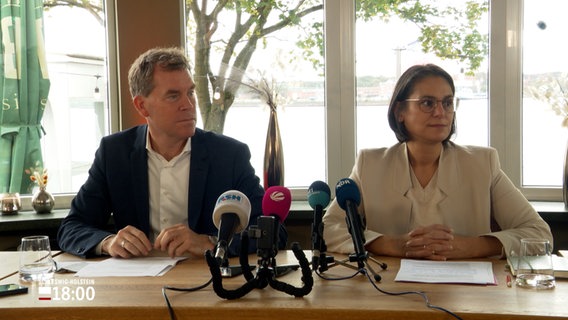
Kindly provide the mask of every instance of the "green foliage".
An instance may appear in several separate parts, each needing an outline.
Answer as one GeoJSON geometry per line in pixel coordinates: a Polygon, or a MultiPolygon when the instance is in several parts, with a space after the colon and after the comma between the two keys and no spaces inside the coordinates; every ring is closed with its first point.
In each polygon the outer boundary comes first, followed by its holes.
{"type": "Polygon", "coordinates": [[[317,22],[311,25],[311,30],[308,36],[303,39],[298,40],[296,44],[298,48],[302,49],[302,57],[307,61],[311,62],[315,70],[323,70],[324,62],[323,63],[324,51],[324,34],[323,30],[324,26],[322,22],[317,22]]]}
{"type": "MultiPolygon", "coordinates": [[[[196,27],[195,47],[199,49],[203,38],[210,42],[204,44],[205,50],[196,49],[196,70],[197,96],[206,130],[222,130],[224,123],[224,117],[220,118],[215,110],[222,109],[226,114],[232,104],[235,92],[243,82],[243,76],[247,69],[258,44],[267,45],[265,39],[281,30],[294,27],[299,29],[304,36],[296,41],[296,47],[302,50],[300,58],[311,62],[315,70],[322,70],[324,61],[324,26],[321,21],[301,23],[307,15],[323,10],[323,0],[273,1],[232,0],[218,2],[214,9],[209,9],[210,14],[205,14],[195,1],[188,1],[188,7],[196,27]],[[237,17],[231,37],[220,40],[227,45],[219,49],[223,51],[221,63],[216,70],[210,63],[212,40],[219,13],[225,10],[233,12],[237,17]],[[212,88],[220,88],[221,98],[216,100],[211,99],[212,88]],[[201,25],[206,27],[200,30],[201,25]]],[[[488,2],[462,1],[449,2],[447,7],[434,6],[434,1],[402,0],[355,0],[356,18],[365,21],[380,19],[387,21],[394,16],[413,23],[421,30],[420,40],[423,52],[431,52],[444,59],[457,60],[466,64],[465,72],[471,75],[477,70],[488,52],[488,35],[480,33],[477,29],[477,24],[483,15],[488,12],[488,2]],[[452,17],[453,24],[448,25],[448,17],[452,17]]]]}
{"type": "Polygon", "coordinates": [[[554,113],[562,118],[561,126],[568,127],[568,74],[564,73],[555,73],[557,74],[552,74],[537,76],[531,79],[526,79],[525,84],[524,93],[530,97],[542,102],[554,112],[554,113]]]}
{"type": "Polygon", "coordinates": [[[420,6],[415,6],[410,12],[400,11],[408,20],[413,21],[419,25],[423,33],[419,38],[424,52],[432,52],[444,59],[457,60],[461,62],[466,62],[467,67],[466,74],[472,75],[476,69],[477,70],[488,51],[488,34],[482,35],[476,28],[477,23],[488,10],[488,3],[481,4],[469,1],[465,5],[465,10],[460,10],[451,7],[439,12],[436,10],[420,6]],[[446,24],[443,26],[430,22],[423,17],[416,13],[419,7],[434,17],[453,17],[457,24],[453,25],[446,24]],[[418,19],[414,18],[417,14],[418,19]]]}
{"type": "MultiPolygon", "coordinates": [[[[480,67],[481,63],[488,53],[488,34],[481,34],[477,29],[477,24],[484,14],[488,12],[488,1],[480,3],[472,1],[462,2],[456,2],[461,8],[448,7],[441,10],[434,7],[426,1],[408,0],[358,0],[356,4],[356,19],[364,21],[369,21],[375,19],[386,21],[396,16],[403,20],[412,22],[421,30],[420,43],[424,52],[432,52],[440,58],[465,62],[466,66],[465,74],[472,75],[480,67]],[[452,17],[456,24],[448,26],[448,17],[452,17]],[[443,20],[445,25],[437,23],[443,20]]],[[[297,41],[297,46],[303,50],[302,56],[305,60],[310,61],[316,70],[323,68],[323,48],[324,44],[323,31],[323,24],[313,23],[306,37],[297,41]]]]}
{"type": "MultiPolygon", "coordinates": [[[[186,0],[186,15],[189,19],[187,30],[191,31],[189,36],[194,48],[194,76],[196,83],[197,98],[206,130],[223,131],[225,117],[234,100],[236,91],[243,82],[243,76],[252,60],[258,45],[266,46],[268,38],[287,28],[300,28],[304,36],[296,42],[298,48],[302,49],[301,58],[311,62],[316,70],[323,66],[324,45],[323,22],[306,22],[306,17],[323,9],[323,0],[226,0],[206,1],[186,0]],[[223,19],[228,11],[237,18],[231,24],[233,29],[229,34],[217,35],[219,24],[230,25],[223,19]],[[221,58],[217,65],[212,65],[212,50],[217,50],[221,58]],[[213,91],[219,92],[221,97],[213,100],[213,91]]],[[[448,1],[448,7],[433,6],[438,3],[434,0],[356,0],[355,4],[356,18],[365,21],[380,19],[387,21],[393,17],[414,23],[421,31],[420,39],[423,52],[431,52],[444,59],[456,60],[465,63],[466,67],[464,71],[468,74],[473,74],[479,67],[488,52],[488,35],[480,33],[477,29],[477,24],[489,8],[488,1],[448,1]],[[453,24],[448,25],[448,17],[452,17],[453,24]]],[[[45,8],[61,5],[81,7],[100,17],[100,23],[104,23],[102,0],[45,0],[45,8]]]]}
{"type": "Polygon", "coordinates": [[[404,0],[360,0],[356,2],[356,11],[357,19],[360,19],[364,21],[369,21],[376,18],[386,20],[390,17],[392,12],[402,4],[408,2],[404,0]]]}

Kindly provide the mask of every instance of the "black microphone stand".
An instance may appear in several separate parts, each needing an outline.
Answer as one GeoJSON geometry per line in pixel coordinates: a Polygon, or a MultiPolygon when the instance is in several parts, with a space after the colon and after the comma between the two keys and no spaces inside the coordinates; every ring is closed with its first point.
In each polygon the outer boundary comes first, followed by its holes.
{"type": "MultiPolygon", "coordinates": [[[[313,279],[309,263],[298,243],[294,242],[292,245],[292,250],[301,267],[303,287],[299,288],[283,282],[276,280],[276,278],[279,274],[279,270],[276,264],[275,256],[276,252],[273,250],[267,250],[259,249],[258,254],[260,258],[258,262],[258,270],[255,277],[252,273],[248,260],[248,232],[244,231],[241,235],[241,250],[239,258],[242,268],[242,272],[247,282],[239,288],[232,290],[228,290],[223,287],[221,272],[217,261],[209,249],[205,254],[212,276],[214,290],[219,297],[230,300],[240,298],[256,288],[262,289],[269,285],[275,289],[287,293],[296,297],[301,297],[310,293],[313,286],[313,279]]],[[[290,270],[289,265],[282,270],[290,270]]]]}
{"type": "MultiPolygon", "coordinates": [[[[224,277],[234,277],[242,274],[243,272],[243,267],[240,265],[229,265],[229,260],[225,258],[221,262],[219,266],[221,276],[224,277]]],[[[254,269],[255,267],[254,266],[250,266],[250,268],[254,269]]]]}
{"type": "MultiPolygon", "coordinates": [[[[363,271],[367,270],[372,274],[375,281],[381,281],[381,276],[373,269],[369,263],[369,259],[380,266],[384,271],[387,267],[386,263],[382,263],[370,256],[364,247],[363,224],[359,215],[354,216],[350,214],[347,214],[346,221],[348,228],[353,240],[355,252],[349,255],[348,258],[341,260],[336,260],[334,265],[341,265],[358,271],[363,270],[363,271]],[[356,262],[357,266],[347,263],[348,262],[356,262]]],[[[354,208],[354,203],[348,200],[346,205],[351,207],[351,212],[357,212],[354,208]]],[[[321,240],[323,243],[323,238],[321,240]]]]}
{"type": "Polygon", "coordinates": [[[329,267],[333,267],[339,265],[350,268],[357,271],[364,270],[368,270],[373,276],[374,280],[378,282],[383,278],[373,269],[369,263],[369,259],[370,260],[380,266],[382,270],[387,270],[387,264],[379,261],[372,257],[367,254],[363,257],[354,253],[349,255],[349,257],[341,260],[334,260],[335,264],[334,264],[329,267]],[[347,263],[349,262],[356,262],[357,266],[347,263]]]}
{"type": "Polygon", "coordinates": [[[379,261],[372,257],[365,251],[361,253],[354,253],[349,255],[349,257],[341,260],[337,260],[332,256],[326,254],[327,247],[323,238],[322,234],[314,231],[312,234],[312,241],[314,252],[312,259],[312,270],[322,273],[333,267],[340,265],[355,270],[359,270],[362,268],[367,268],[377,282],[381,280],[380,275],[369,265],[368,260],[370,260],[380,266],[382,270],[387,270],[387,264],[379,261]],[[357,267],[350,264],[347,262],[357,262],[357,267]]]}
{"type": "Polygon", "coordinates": [[[316,205],[314,216],[314,221],[312,224],[312,270],[315,271],[324,272],[329,269],[329,264],[331,264],[335,261],[333,256],[328,256],[326,252],[327,248],[325,241],[323,237],[323,232],[322,213],[323,209],[321,205],[316,205]]]}

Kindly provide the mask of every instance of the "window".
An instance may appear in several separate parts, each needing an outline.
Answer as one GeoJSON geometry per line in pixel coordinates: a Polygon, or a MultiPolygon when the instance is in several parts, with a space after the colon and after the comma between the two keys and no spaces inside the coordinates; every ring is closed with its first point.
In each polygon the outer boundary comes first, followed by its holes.
{"type": "MultiPolygon", "coordinates": [[[[356,23],[357,125],[357,149],[383,147],[388,147],[398,142],[388,124],[387,117],[388,107],[394,87],[401,73],[414,64],[433,63],[439,65],[451,74],[456,88],[456,95],[460,100],[459,107],[456,113],[457,133],[453,140],[458,144],[487,146],[489,142],[488,133],[489,118],[487,69],[488,54],[482,54],[480,67],[471,71],[467,59],[460,61],[456,59],[444,59],[432,53],[424,53],[420,39],[423,35],[420,30],[421,24],[403,19],[391,10],[387,19],[375,18],[367,22],[364,17],[358,19],[356,23]]],[[[443,13],[451,7],[462,11],[466,9],[463,2],[449,1],[423,1],[422,5],[431,7],[444,14],[429,18],[431,22],[449,29],[459,28],[464,19],[454,14],[443,13]]],[[[484,40],[479,48],[488,47],[488,14],[486,10],[476,22],[476,29],[484,40]]],[[[474,1],[482,8],[484,4],[484,0],[474,1]]],[[[455,43],[453,47],[462,49],[459,43],[455,43]]]]}
{"type": "MultiPolygon", "coordinates": [[[[365,16],[358,15],[358,19],[353,18],[357,15],[355,7],[358,1],[346,2],[327,2],[326,20],[337,19],[338,25],[328,23],[326,31],[326,85],[336,86],[342,90],[328,90],[327,100],[328,180],[331,185],[351,172],[357,150],[362,148],[391,146],[396,141],[386,119],[388,101],[399,74],[409,66],[415,63],[433,62],[439,64],[454,75],[459,94],[464,98],[458,113],[457,143],[489,145],[489,109],[487,95],[488,67],[486,58],[482,58],[481,64],[474,77],[462,72],[463,65],[442,61],[434,56],[421,53],[417,28],[410,22],[405,22],[392,14],[393,10],[389,10],[388,23],[378,19],[367,20],[365,16]],[[460,121],[460,119],[468,119],[473,115],[478,122],[460,121]]],[[[488,14],[484,13],[478,20],[475,26],[479,30],[480,36],[488,34],[488,14]]],[[[451,1],[423,1],[419,3],[441,8],[451,5],[458,6],[466,3],[451,1]]],[[[442,15],[436,22],[445,25],[456,24],[451,15],[442,15]]],[[[473,1],[479,6],[484,1],[473,1]]]]}
{"type": "Polygon", "coordinates": [[[567,125],[563,120],[568,114],[568,64],[566,57],[568,50],[561,39],[568,28],[568,22],[563,15],[558,13],[568,11],[568,2],[560,0],[549,0],[545,1],[525,0],[523,10],[522,75],[523,86],[522,115],[522,185],[528,187],[548,186],[553,187],[562,187],[563,162],[566,151],[567,125]]]}
{"type": "Polygon", "coordinates": [[[567,26],[560,12],[565,6],[564,1],[491,1],[491,11],[490,103],[491,107],[490,121],[490,144],[498,149],[503,169],[529,200],[562,201],[561,182],[566,136],[561,125],[562,119],[552,114],[545,103],[535,98],[531,91],[537,83],[550,76],[566,72],[566,63],[560,58],[556,58],[556,54],[560,55],[565,51],[554,36],[554,29],[567,26]],[[547,8],[542,11],[540,6],[547,8]]]}
{"type": "MultiPolygon", "coordinates": [[[[550,123],[551,120],[538,120],[548,112],[527,113],[535,104],[525,95],[523,115],[528,121],[521,121],[522,80],[520,76],[523,65],[530,63],[533,75],[538,65],[529,54],[530,47],[542,48],[555,43],[537,35],[534,39],[545,43],[532,43],[528,34],[521,38],[523,10],[526,21],[539,12],[530,8],[536,4],[528,0],[524,10],[522,1],[489,1],[490,10],[480,17],[475,27],[482,36],[490,35],[489,55],[482,58],[479,66],[472,75],[467,72],[465,64],[423,53],[418,38],[420,34],[416,25],[393,15],[385,22],[379,19],[370,20],[356,19],[356,1],[325,1],[325,102],[324,115],[313,115],[326,119],[322,127],[325,132],[325,151],[296,149],[285,142],[287,186],[306,188],[313,179],[311,175],[291,185],[287,176],[293,172],[303,172],[301,167],[289,160],[290,156],[310,160],[325,152],[325,162],[317,161],[318,166],[326,169],[325,179],[331,185],[350,173],[358,148],[390,146],[395,140],[386,120],[386,106],[398,74],[414,63],[434,62],[442,66],[453,75],[461,101],[457,117],[458,122],[456,143],[494,146],[499,152],[502,168],[531,200],[561,200],[559,187],[565,139],[561,128],[534,139],[545,128],[532,129],[531,137],[525,137],[532,123],[550,123]],[[539,174],[542,160],[535,157],[544,147],[552,171],[547,179],[539,174]],[[555,140],[556,148],[550,148],[543,141],[555,140]],[[524,47],[525,63],[519,58],[524,47]]],[[[261,172],[259,161],[263,152],[264,126],[251,136],[249,129],[241,131],[238,124],[230,118],[237,113],[237,106],[228,114],[226,133],[245,141],[257,140],[251,144],[256,169],[261,172]]],[[[448,6],[459,6],[468,3],[485,4],[481,0],[469,2],[441,1],[425,1],[419,3],[431,5],[441,10],[448,6]]],[[[547,8],[547,17],[563,11],[559,1],[551,1],[541,7],[547,8]],[[557,6],[558,10],[550,10],[550,6],[557,6]]],[[[437,23],[451,25],[456,23],[452,15],[441,15],[437,23]]],[[[323,141],[319,138],[308,142],[318,148],[323,141]]],[[[286,132],[282,134],[289,140],[293,134],[286,132]]],[[[276,45],[268,40],[266,48],[276,45]]],[[[526,22],[539,30],[535,22],[526,22]]],[[[562,52],[560,47],[549,51],[562,52]]],[[[565,72],[561,67],[555,72],[565,72]]]]}
{"type": "MultiPolygon", "coordinates": [[[[300,7],[300,12],[315,8],[314,12],[302,17],[300,25],[290,25],[273,32],[268,30],[278,27],[279,22],[285,21],[294,7],[288,1],[272,7],[264,25],[260,17],[246,32],[235,27],[240,22],[242,27],[255,16],[250,13],[258,9],[242,7],[234,8],[224,7],[217,17],[207,17],[218,21],[217,29],[209,28],[209,43],[196,51],[196,39],[203,39],[204,30],[196,22],[194,12],[201,12],[200,4],[193,2],[187,5],[191,13],[189,19],[187,51],[194,64],[205,57],[209,65],[196,65],[194,73],[199,107],[203,114],[210,103],[223,109],[229,106],[225,121],[220,130],[216,127],[217,121],[197,124],[201,128],[216,130],[248,144],[252,155],[251,162],[258,176],[262,179],[265,147],[270,110],[264,98],[263,80],[268,83],[268,91],[274,93],[284,156],[285,186],[292,188],[296,187],[305,188],[316,180],[326,180],[325,154],[324,72],[322,67],[313,65],[298,44],[298,40],[308,37],[312,25],[321,26],[323,22],[323,1],[319,0],[300,7]],[[230,38],[243,32],[232,52],[227,44],[235,40],[230,38]],[[255,35],[267,33],[266,37],[253,44],[255,35]],[[253,54],[249,62],[244,62],[249,54],[253,54]],[[234,101],[227,100],[234,95],[234,101]],[[205,73],[203,68],[211,68],[205,73]],[[201,86],[206,77],[207,83],[201,86]],[[232,88],[239,86],[236,92],[232,88]]],[[[206,14],[211,15],[217,2],[209,1],[206,14]]]]}
{"type": "MultiPolygon", "coordinates": [[[[106,31],[102,21],[97,21],[93,15],[86,10],[78,7],[58,6],[44,12],[45,38],[48,67],[51,84],[48,106],[44,115],[43,123],[46,133],[43,139],[43,152],[45,165],[49,173],[49,191],[53,193],[75,193],[85,181],[101,137],[109,133],[107,96],[106,47],[106,31]]],[[[99,15],[104,18],[104,12],[99,15]]]]}
{"type": "MultiPolygon", "coordinates": [[[[567,29],[561,13],[567,10],[564,0],[489,1],[490,10],[477,24],[481,34],[490,34],[489,58],[484,60],[473,76],[462,72],[464,65],[421,53],[417,27],[393,15],[388,22],[356,18],[356,1],[312,1],[312,5],[325,5],[304,17],[301,24],[271,34],[256,43],[257,48],[240,81],[258,80],[259,70],[270,80],[274,79],[286,101],[279,103],[278,114],[285,155],[286,186],[299,189],[294,195],[305,199],[305,189],[315,180],[325,180],[332,186],[350,173],[358,149],[388,146],[396,142],[386,120],[386,105],[398,74],[413,63],[431,61],[440,64],[454,76],[462,102],[459,107],[457,141],[461,144],[491,145],[498,150],[503,170],[530,200],[561,200],[562,168],[566,144],[566,128],[561,127],[562,119],[551,111],[548,103],[531,93],[535,85],[564,77],[567,72],[560,32],[567,29]],[[319,24],[318,37],[311,45],[312,52],[325,33],[325,65],[313,68],[309,55],[305,56],[296,40],[306,38],[306,27],[319,24]]],[[[85,178],[100,137],[109,133],[109,113],[107,91],[105,26],[80,8],[56,7],[45,12],[44,21],[51,87],[48,106],[42,123],[47,134],[42,138],[45,164],[51,175],[48,189],[54,193],[76,192],[85,178]]],[[[247,143],[251,148],[253,165],[261,178],[269,106],[250,91],[241,87],[225,119],[224,133],[247,143]]],[[[222,68],[239,71],[223,61],[221,37],[212,42],[210,75],[227,77],[222,68]]],[[[224,12],[217,33],[226,36],[236,20],[224,12]]],[[[454,1],[419,1],[440,7],[467,3],[454,1]]],[[[188,54],[196,62],[192,39],[188,37],[188,54]]],[[[188,23],[188,36],[196,33],[196,26],[188,23]]],[[[455,23],[447,15],[440,23],[455,23]]],[[[215,95],[215,87],[209,87],[208,95],[215,95]]]]}
{"type": "MultiPolygon", "coordinates": [[[[107,104],[106,47],[104,22],[96,20],[93,14],[82,8],[61,5],[44,9],[42,22],[44,28],[45,52],[50,88],[41,123],[44,134],[41,139],[42,160],[30,165],[46,168],[49,174],[48,191],[55,193],[75,193],[86,179],[88,170],[94,157],[94,153],[101,137],[109,133],[107,104]]],[[[25,195],[34,191],[32,183],[29,189],[24,187],[20,190],[11,190],[25,195]]],[[[29,174],[23,172],[24,180],[29,181],[29,174]]],[[[104,17],[104,12],[96,11],[100,18],[104,17]]]]}

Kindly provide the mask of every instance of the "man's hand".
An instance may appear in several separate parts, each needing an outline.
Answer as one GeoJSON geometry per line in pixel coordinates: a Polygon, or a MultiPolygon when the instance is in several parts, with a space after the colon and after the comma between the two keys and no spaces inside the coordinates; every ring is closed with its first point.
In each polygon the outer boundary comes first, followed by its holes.
{"type": "Polygon", "coordinates": [[[152,250],[152,246],[149,240],[142,231],[132,226],[127,226],[120,230],[117,234],[106,239],[102,244],[102,251],[108,253],[110,256],[115,257],[129,258],[135,256],[146,256],[152,250]]]}
{"type": "Polygon", "coordinates": [[[184,224],[178,224],[162,230],[156,239],[154,246],[155,249],[163,251],[167,251],[170,257],[180,256],[184,253],[187,252],[192,255],[197,256],[204,256],[205,251],[214,249],[214,246],[209,239],[208,235],[201,235],[196,233],[184,224]]]}

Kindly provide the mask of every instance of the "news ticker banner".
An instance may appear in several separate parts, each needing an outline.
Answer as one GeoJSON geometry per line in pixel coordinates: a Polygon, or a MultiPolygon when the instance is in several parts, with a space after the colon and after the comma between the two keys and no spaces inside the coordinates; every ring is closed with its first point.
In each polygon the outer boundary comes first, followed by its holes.
{"type": "Polygon", "coordinates": [[[92,301],[96,298],[95,279],[89,279],[81,278],[79,279],[51,279],[40,282],[37,287],[38,293],[38,300],[43,301],[92,301]]]}

